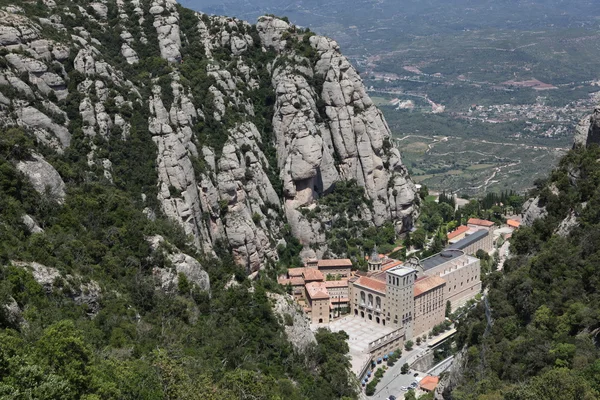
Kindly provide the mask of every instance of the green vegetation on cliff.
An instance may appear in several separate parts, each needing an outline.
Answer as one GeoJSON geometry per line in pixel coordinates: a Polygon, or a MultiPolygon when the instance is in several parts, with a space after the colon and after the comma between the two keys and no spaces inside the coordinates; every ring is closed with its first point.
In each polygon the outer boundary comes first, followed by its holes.
{"type": "Polygon", "coordinates": [[[321,331],[316,334],[317,342],[303,351],[296,350],[287,339],[282,323],[274,313],[267,293],[281,290],[265,276],[251,283],[226,249],[218,249],[218,258],[203,256],[190,247],[183,232],[159,213],[154,221],[147,218],[138,203],[135,184],[130,192],[90,175],[83,182],[75,178],[67,180],[67,195],[61,207],[50,198],[39,195],[14,165],[19,160],[29,160],[32,142],[18,130],[0,131],[0,265],[0,384],[0,399],[329,399],[356,398],[356,387],[349,372],[348,349],[344,335],[321,331]],[[162,290],[155,274],[155,268],[172,269],[171,261],[161,253],[151,249],[145,237],[161,234],[173,245],[198,259],[211,276],[211,292],[202,291],[181,274],[176,291],[162,290]],[[43,286],[28,269],[17,266],[16,261],[34,261],[57,270],[61,275],[43,286]],[[85,285],[96,281],[100,290],[95,307],[88,301],[77,301],[77,288],[83,284],[83,296],[91,295],[85,285]],[[44,233],[30,233],[20,218],[27,213],[44,229],[44,233]],[[234,285],[224,288],[233,279],[234,285]]]}
{"type": "Polygon", "coordinates": [[[502,272],[494,272],[490,277],[488,298],[491,315],[489,325],[485,318],[484,301],[459,325],[457,340],[460,346],[466,349],[462,380],[452,393],[452,398],[457,400],[476,399],[596,399],[600,397],[600,294],[599,265],[600,251],[600,147],[594,146],[590,148],[577,148],[567,154],[545,182],[539,182],[535,193],[540,199],[540,205],[546,208],[548,215],[538,220],[530,227],[523,227],[516,232],[511,243],[512,258],[507,261],[502,272]],[[569,233],[561,235],[557,234],[559,226],[565,227],[564,219],[572,213],[577,216],[577,222],[570,225],[569,233]]]}

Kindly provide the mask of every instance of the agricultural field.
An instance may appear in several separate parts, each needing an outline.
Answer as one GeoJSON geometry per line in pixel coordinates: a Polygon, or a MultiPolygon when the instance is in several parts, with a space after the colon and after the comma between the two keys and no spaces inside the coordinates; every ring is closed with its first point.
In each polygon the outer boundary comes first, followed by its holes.
{"type": "Polygon", "coordinates": [[[398,2],[393,0],[356,0],[349,8],[345,0],[254,0],[182,0],[182,4],[205,12],[235,16],[252,21],[264,14],[287,16],[291,22],[336,39],[344,53],[360,72],[374,102],[383,112],[411,173],[415,180],[435,190],[457,191],[472,195],[508,189],[524,192],[549,170],[572,144],[572,135],[577,122],[600,102],[600,8],[588,0],[571,0],[566,8],[564,0],[530,0],[506,4],[491,0],[455,0],[451,1],[431,0],[398,2]]]}

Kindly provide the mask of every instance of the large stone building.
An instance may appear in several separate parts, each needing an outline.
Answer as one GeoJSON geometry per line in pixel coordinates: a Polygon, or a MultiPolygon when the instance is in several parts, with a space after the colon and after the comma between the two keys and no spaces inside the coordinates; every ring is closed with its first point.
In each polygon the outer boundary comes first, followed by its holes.
{"type": "Polygon", "coordinates": [[[462,250],[467,254],[475,254],[479,249],[489,252],[493,250],[494,246],[494,240],[493,231],[494,223],[490,221],[473,218],[470,218],[466,226],[462,225],[458,227],[453,231],[448,233],[447,237],[449,242],[450,248],[462,250]]]}
{"type": "MultiPolygon", "coordinates": [[[[446,303],[450,301],[452,308],[456,309],[481,291],[480,260],[466,254],[463,249],[449,248],[424,260],[412,259],[405,263],[378,254],[375,249],[368,260],[368,272],[351,272],[351,260],[309,260],[306,267],[289,269],[287,275],[279,278],[279,283],[291,286],[293,295],[304,308],[308,319],[314,324],[326,324],[332,319],[349,312],[355,317],[393,328],[387,339],[369,344],[374,352],[385,352],[387,348],[401,346],[405,340],[426,333],[445,320],[446,303]]],[[[466,236],[455,244],[469,250],[472,243],[478,243],[489,235],[489,231],[483,229],[466,236]]]]}
{"type": "Polygon", "coordinates": [[[482,230],[478,230],[466,236],[462,239],[448,246],[449,249],[455,249],[462,250],[466,254],[476,254],[478,250],[482,250],[486,252],[490,252],[493,248],[493,234],[483,228],[482,230]]]}
{"type": "Polygon", "coordinates": [[[446,282],[443,278],[435,276],[420,277],[415,283],[414,288],[414,322],[413,336],[417,337],[427,332],[437,325],[444,322],[445,318],[446,301],[444,293],[446,282]]]}
{"type": "Polygon", "coordinates": [[[323,274],[327,279],[338,278],[336,279],[346,278],[350,277],[351,273],[352,263],[350,259],[331,259],[321,260],[311,259],[306,262],[306,267],[312,269],[316,269],[323,273],[323,274]]]}
{"type": "Polygon", "coordinates": [[[444,295],[445,301],[450,301],[452,309],[456,309],[475,296],[481,290],[480,267],[480,260],[474,257],[466,255],[462,250],[454,249],[445,249],[442,252],[420,261],[418,267],[424,275],[431,276],[437,276],[441,278],[446,282],[444,295]]]}
{"type": "Polygon", "coordinates": [[[333,318],[349,311],[349,301],[348,278],[351,274],[351,261],[347,259],[335,259],[331,260],[309,260],[306,267],[288,269],[287,275],[278,277],[278,282],[285,286],[290,285],[292,294],[297,302],[302,305],[309,321],[314,324],[327,323],[333,318]]]}
{"type": "Polygon", "coordinates": [[[378,259],[372,255],[369,261],[369,272],[362,276],[355,276],[349,280],[350,306],[354,316],[372,321],[386,326],[391,325],[403,329],[405,338],[411,338],[430,331],[434,326],[444,322],[446,305],[449,300],[453,308],[457,308],[473,297],[481,290],[480,271],[480,263],[477,258],[466,255],[463,251],[456,249],[447,249],[442,252],[423,260],[415,259],[405,265],[395,266],[388,269],[377,265],[378,259]]]}

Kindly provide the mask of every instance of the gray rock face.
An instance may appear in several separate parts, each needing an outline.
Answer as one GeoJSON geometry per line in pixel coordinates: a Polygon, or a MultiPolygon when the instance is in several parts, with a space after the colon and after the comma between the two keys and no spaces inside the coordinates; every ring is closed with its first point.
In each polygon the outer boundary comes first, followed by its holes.
{"type": "MultiPolygon", "coordinates": [[[[322,255],[324,249],[313,252],[314,247],[324,242],[324,228],[319,221],[307,221],[297,209],[314,205],[319,197],[329,192],[337,181],[355,179],[373,203],[373,211],[365,210],[366,218],[375,225],[381,225],[390,220],[394,221],[397,231],[401,232],[410,228],[417,214],[415,206],[416,189],[401,161],[400,153],[390,142],[391,133],[381,113],[372,103],[357,72],[340,52],[336,41],[314,35],[309,41],[320,57],[313,70],[305,67],[308,61],[297,56],[293,63],[280,65],[273,71],[272,83],[276,93],[275,113],[273,120],[280,177],[284,186],[286,216],[293,233],[305,246],[304,256],[322,255]],[[308,83],[306,77],[319,76],[324,80],[321,92],[317,93],[308,83]],[[319,97],[324,104],[324,111],[318,110],[316,105],[319,97]],[[341,163],[335,162],[336,158],[341,159],[341,163]]],[[[285,48],[283,34],[288,28],[287,23],[270,17],[261,17],[257,25],[263,46],[281,50],[285,48]]]]}
{"type": "Polygon", "coordinates": [[[24,214],[22,217],[22,221],[23,223],[27,228],[29,232],[34,234],[39,233],[43,233],[44,231],[30,215],[24,214]]]}
{"type": "Polygon", "coordinates": [[[22,315],[22,311],[19,306],[15,299],[11,296],[9,296],[6,303],[2,305],[0,312],[9,324],[15,326],[19,325],[23,321],[22,315]]]}
{"type": "Polygon", "coordinates": [[[81,277],[67,274],[63,275],[55,268],[50,267],[34,262],[27,262],[11,261],[14,266],[29,270],[32,274],[37,283],[41,285],[46,293],[51,293],[58,290],[62,290],[66,294],[78,305],[87,305],[87,310],[89,315],[94,316],[100,309],[100,301],[102,294],[101,289],[97,282],[90,280],[86,282],[81,277]]]}
{"type": "Polygon", "coordinates": [[[560,236],[564,237],[568,236],[572,229],[579,226],[577,215],[574,210],[571,210],[566,218],[561,222],[556,230],[556,234],[560,236]]]}
{"type": "Polygon", "coordinates": [[[522,211],[522,221],[524,225],[529,226],[533,225],[533,222],[537,219],[545,217],[547,213],[545,206],[540,206],[539,203],[540,199],[539,196],[528,200],[523,204],[522,211]]]}
{"type": "Polygon", "coordinates": [[[290,25],[281,19],[264,16],[259,18],[256,26],[262,42],[265,47],[272,47],[279,51],[285,48],[286,41],[281,39],[283,35],[290,27],[290,25]]]}
{"type": "Polygon", "coordinates": [[[600,105],[594,109],[592,114],[583,118],[580,121],[575,130],[574,137],[574,146],[582,145],[586,146],[594,143],[596,144],[600,144],[600,105]]]}
{"type": "Polygon", "coordinates": [[[275,302],[273,310],[284,322],[283,324],[288,339],[297,350],[302,351],[306,350],[309,346],[316,343],[316,339],[314,333],[310,330],[310,325],[298,305],[291,296],[271,293],[268,295],[275,302]]]}
{"type": "Polygon", "coordinates": [[[60,151],[69,146],[71,138],[69,131],[63,126],[56,123],[49,117],[38,109],[27,105],[26,107],[17,109],[16,113],[18,118],[19,125],[32,130],[40,141],[60,151]]]}
{"type": "Polygon", "coordinates": [[[121,49],[121,53],[126,60],[127,64],[135,64],[139,62],[139,59],[136,52],[126,43],[123,43],[121,49]]]}
{"type": "Polygon", "coordinates": [[[162,58],[172,62],[181,60],[181,54],[180,50],[181,46],[180,30],[178,25],[179,17],[175,7],[176,5],[176,0],[154,0],[149,11],[154,17],[154,27],[156,28],[158,36],[158,42],[162,58]],[[167,15],[162,15],[166,11],[167,15]]]}
{"type": "Polygon", "coordinates": [[[163,237],[158,234],[147,239],[154,251],[163,251],[166,255],[169,261],[173,264],[174,270],[168,270],[160,268],[154,268],[153,272],[158,281],[160,287],[167,292],[176,291],[178,286],[180,273],[185,275],[189,281],[197,286],[201,290],[206,291],[210,291],[210,280],[207,272],[202,267],[198,261],[189,255],[182,253],[177,249],[169,245],[165,242],[163,237]]]}
{"type": "MultiPolygon", "coordinates": [[[[323,255],[326,251],[324,215],[307,220],[305,210],[315,210],[321,197],[332,191],[338,181],[356,179],[374,206],[363,206],[360,217],[370,225],[393,221],[398,231],[409,229],[416,214],[414,188],[402,165],[399,152],[389,144],[389,130],[380,112],[373,106],[356,71],[340,53],[336,42],[320,37],[310,38],[319,60],[303,58],[287,39],[299,32],[284,21],[271,17],[261,17],[257,25],[258,38],[249,23],[233,18],[195,14],[197,21],[188,14],[183,28],[175,0],[152,0],[148,3],[98,0],[85,5],[57,6],[53,0],[43,0],[48,12],[34,22],[15,6],[11,12],[0,11],[0,45],[6,67],[0,73],[0,126],[18,125],[36,137],[38,141],[62,153],[71,144],[70,123],[77,112],[84,143],[89,146],[86,173],[109,184],[121,182],[119,158],[106,153],[107,141],[122,140],[126,142],[140,132],[139,107],[146,108],[148,129],[156,146],[157,198],[163,214],[180,224],[199,250],[212,255],[215,244],[222,239],[230,246],[235,260],[251,274],[278,257],[276,248],[288,226],[304,246],[303,256],[323,255]],[[149,61],[135,52],[144,44],[171,63],[181,63],[182,45],[201,45],[208,60],[205,71],[210,80],[208,94],[191,87],[186,65],[162,76],[153,69],[147,76],[131,77],[131,70],[112,63],[105,56],[106,37],[97,35],[102,29],[117,29],[123,65],[149,61]],[[265,82],[263,74],[269,74],[274,95],[273,144],[255,110],[263,105],[256,104],[255,91],[265,82]],[[201,138],[199,126],[207,126],[216,120],[228,128],[218,140],[201,138]],[[278,59],[268,52],[269,64],[253,64],[257,45],[275,49],[278,59]],[[44,37],[49,26],[61,32],[61,40],[44,37]],[[67,17],[88,19],[91,24],[63,24],[67,17]],[[117,14],[117,26],[107,26],[107,19],[117,14]],[[20,95],[9,98],[6,94],[17,90],[20,95]],[[68,73],[71,61],[76,74],[68,73]],[[232,60],[223,61],[223,52],[232,60]],[[314,81],[325,82],[315,88],[314,81]]],[[[48,184],[52,196],[63,202],[64,184],[54,169],[37,155],[19,165],[42,194],[48,184]]],[[[38,232],[39,226],[25,216],[23,221],[31,232],[38,232]]],[[[155,211],[145,205],[148,218],[157,218],[155,211]]],[[[172,283],[169,270],[164,279],[172,283]]]]}
{"type": "Polygon", "coordinates": [[[60,175],[41,155],[33,154],[31,160],[26,160],[20,161],[17,165],[17,169],[27,176],[37,192],[44,196],[49,195],[53,201],[55,201],[60,204],[64,203],[65,193],[65,185],[60,175]]]}

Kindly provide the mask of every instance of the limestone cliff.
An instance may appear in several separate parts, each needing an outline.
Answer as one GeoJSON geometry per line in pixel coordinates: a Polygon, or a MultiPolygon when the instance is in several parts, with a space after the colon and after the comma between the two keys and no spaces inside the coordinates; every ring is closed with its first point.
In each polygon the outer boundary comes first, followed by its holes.
{"type": "MultiPolygon", "coordinates": [[[[261,17],[255,26],[234,18],[204,15],[184,8],[172,0],[124,0],[74,3],[58,0],[45,0],[36,6],[12,4],[0,8],[0,125],[21,127],[37,139],[38,145],[53,151],[68,164],[73,151],[85,151],[87,178],[122,186],[126,174],[140,175],[139,185],[126,189],[138,191],[148,217],[161,213],[180,224],[199,250],[211,254],[217,246],[228,246],[237,262],[251,272],[278,258],[277,245],[285,245],[284,235],[290,232],[303,244],[303,256],[321,256],[327,252],[328,217],[318,206],[321,199],[335,189],[337,182],[353,180],[364,190],[366,200],[361,207],[360,219],[368,226],[392,222],[398,234],[410,228],[418,212],[416,190],[401,160],[400,152],[392,144],[388,125],[367,94],[360,77],[333,40],[311,34],[274,17],[261,17]],[[136,161],[122,157],[127,147],[138,149],[136,161]],[[306,218],[306,209],[312,210],[317,217],[306,218]]],[[[66,187],[57,171],[38,153],[18,164],[40,192],[48,189],[58,203],[63,202],[66,187]]]]}

